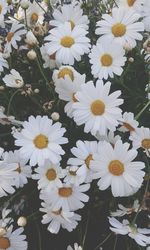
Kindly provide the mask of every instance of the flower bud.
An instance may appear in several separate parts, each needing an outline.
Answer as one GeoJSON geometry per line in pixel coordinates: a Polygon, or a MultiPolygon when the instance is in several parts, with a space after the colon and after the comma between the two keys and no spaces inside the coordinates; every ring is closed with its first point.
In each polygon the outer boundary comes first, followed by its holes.
{"type": "Polygon", "coordinates": [[[17,222],[18,226],[23,227],[25,227],[27,223],[27,221],[26,217],[22,216],[18,218],[17,222]]]}
{"type": "Polygon", "coordinates": [[[37,58],[37,54],[36,53],[34,50],[30,50],[27,54],[28,59],[33,60],[35,60],[37,58]]]}
{"type": "Polygon", "coordinates": [[[59,113],[57,112],[53,112],[51,115],[52,120],[54,121],[58,121],[60,117],[59,113]]]}
{"type": "Polygon", "coordinates": [[[0,236],[2,236],[6,234],[6,229],[2,227],[0,229],[0,236]]]}
{"type": "Polygon", "coordinates": [[[25,10],[29,8],[29,4],[30,4],[28,0],[21,0],[20,6],[25,10]]]}

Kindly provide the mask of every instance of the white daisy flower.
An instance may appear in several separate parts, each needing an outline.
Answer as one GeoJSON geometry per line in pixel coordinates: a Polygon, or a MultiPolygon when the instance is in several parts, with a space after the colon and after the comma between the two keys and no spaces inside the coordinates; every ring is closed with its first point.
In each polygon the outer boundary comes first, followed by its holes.
{"type": "Polygon", "coordinates": [[[23,230],[23,228],[16,229],[15,231],[12,231],[12,225],[6,232],[6,234],[0,237],[0,249],[5,250],[3,249],[12,250],[27,250],[27,247],[26,236],[22,234],[23,230]]]}
{"type": "Polygon", "coordinates": [[[22,41],[21,40],[21,36],[25,34],[26,32],[25,28],[24,30],[24,25],[19,23],[20,22],[14,21],[13,20],[12,26],[9,32],[7,33],[5,46],[4,51],[6,54],[10,54],[12,52],[12,48],[18,49],[17,41],[18,42],[22,41]]]}
{"type": "Polygon", "coordinates": [[[146,156],[150,157],[150,129],[148,128],[146,128],[142,126],[142,127],[136,129],[135,132],[130,135],[129,139],[132,141],[133,147],[137,149],[140,148],[144,149],[144,152],[148,155],[146,156]]]}
{"type": "Polygon", "coordinates": [[[48,160],[46,160],[43,165],[37,168],[35,168],[35,171],[36,173],[32,175],[32,178],[38,180],[38,189],[46,189],[51,191],[52,188],[59,187],[62,185],[60,178],[63,178],[65,175],[65,170],[62,169],[59,164],[55,165],[53,164],[48,160]]]}
{"type": "Polygon", "coordinates": [[[134,132],[137,128],[139,124],[138,121],[137,122],[134,118],[134,114],[130,112],[125,112],[123,115],[122,119],[120,121],[121,126],[118,130],[122,132],[130,132],[130,133],[134,132]]]}
{"type": "Polygon", "coordinates": [[[77,98],[76,100],[75,95],[78,91],[80,91],[82,85],[85,84],[86,76],[84,73],[83,75],[79,74],[78,73],[76,78],[72,80],[69,75],[64,76],[64,78],[60,78],[60,79],[56,81],[55,86],[55,90],[58,95],[59,95],[59,99],[66,101],[67,103],[64,108],[66,115],[72,118],[73,116],[73,103],[77,102],[77,98]]]}
{"type": "Polygon", "coordinates": [[[85,124],[84,131],[85,133],[91,132],[94,136],[98,131],[101,135],[105,135],[108,129],[111,131],[115,131],[119,123],[118,122],[121,118],[121,109],[118,107],[123,103],[123,99],[121,99],[117,98],[121,95],[121,91],[116,91],[109,95],[111,84],[112,83],[108,82],[104,84],[102,80],[98,80],[95,87],[93,82],[89,82],[86,84],[81,86],[81,91],[77,92],[75,96],[78,102],[75,102],[73,105],[74,112],[73,113],[74,119],[78,126],[79,125],[85,124]]]}
{"type": "Polygon", "coordinates": [[[79,243],[74,243],[74,247],[73,248],[69,245],[67,248],[67,250],[82,250],[82,247],[77,244],[79,243]]]}
{"type": "Polygon", "coordinates": [[[98,154],[93,156],[93,160],[91,163],[91,168],[97,172],[97,177],[99,176],[100,180],[98,181],[98,185],[100,190],[106,190],[111,185],[111,190],[114,197],[118,197],[118,196],[122,197],[131,195],[137,191],[141,187],[145,173],[141,170],[146,166],[143,162],[137,161],[133,161],[137,155],[137,151],[133,149],[129,149],[130,143],[125,143],[123,144],[121,140],[118,140],[113,147],[110,143],[104,142],[100,145],[98,154]]]}
{"type": "Polygon", "coordinates": [[[76,166],[67,166],[66,171],[66,177],[64,178],[64,182],[69,184],[73,184],[78,186],[84,182],[85,180],[85,174],[81,172],[83,171],[78,171],[80,167],[76,166]]]}
{"type": "MultiPolygon", "coordinates": [[[[32,2],[34,3],[30,3],[29,8],[27,10],[27,22],[29,26],[30,26],[36,23],[43,24],[44,18],[44,10],[37,4],[35,0],[32,2]]],[[[46,8],[45,10],[47,9],[45,4],[43,7],[44,2],[42,2],[42,7],[46,8]]]]}
{"type": "Polygon", "coordinates": [[[59,231],[61,227],[69,231],[70,232],[77,227],[78,223],[81,219],[81,216],[72,212],[63,211],[62,209],[56,210],[52,210],[49,206],[49,204],[41,202],[43,203],[40,204],[44,207],[39,210],[45,213],[43,216],[42,223],[44,224],[48,224],[49,222],[49,225],[47,229],[52,233],[57,234],[59,231]]]}
{"type": "Polygon", "coordinates": [[[30,166],[28,164],[27,166],[27,161],[24,160],[20,155],[20,154],[19,150],[15,150],[14,152],[10,151],[3,154],[4,161],[8,163],[16,163],[16,167],[15,171],[19,172],[15,179],[15,185],[17,188],[22,187],[26,184],[28,183],[28,178],[31,178],[31,174],[32,170],[30,166]]]}
{"type": "Polygon", "coordinates": [[[106,135],[102,136],[101,136],[98,132],[95,137],[98,139],[96,140],[103,141],[109,142],[113,147],[114,145],[117,141],[121,139],[121,136],[113,134],[115,133],[111,131],[109,131],[106,135]]]}
{"type": "Polygon", "coordinates": [[[6,60],[6,58],[5,60],[2,53],[0,53],[0,75],[2,71],[3,73],[4,69],[5,68],[9,68],[8,63],[6,60]]]}
{"type": "Polygon", "coordinates": [[[107,39],[110,41],[110,45],[113,40],[119,43],[123,46],[127,43],[130,44],[131,48],[136,46],[136,40],[142,40],[142,36],[139,32],[145,31],[144,30],[144,26],[142,22],[138,22],[140,15],[133,10],[132,9],[120,8],[113,8],[112,11],[111,15],[107,14],[103,14],[102,17],[103,20],[97,22],[97,25],[96,34],[102,36],[99,38],[99,42],[102,39],[107,39]]]}
{"type": "Polygon", "coordinates": [[[149,16],[150,10],[150,1],[144,0],[144,3],[142,11],[143,21],[145,29],[147,32],[150,32],[150,14],[149,16]]]}
{"type": "Polygon", "coordinates": [[[150,236],[146,236],[149,235],[150,235],[150,229],[142,228],[138,228],[137,225],[134,225],[130,224],[128,220],[123,220],[123,221],[121,224],[117,219],[113,218],[109,218],[109,222],[111,225],[110,230],[116,233],[116,234],[127,235],[131,238],[135,240],[137,244],[141,246],[145,246],[149,244],[150,242],[150,236]]]}
{"type": "Polygon", "coordinates": [[[75,27],[84,28],[82,29],[88,30],[88,26],[89,22],[88,17],[85,15],[83,15],[83,11],[78,3],[78,5],[72,4],[64,4],[61,8],[60,10],[56,9],[54,10],[53,14],[54,20],[52,20],[50,21],[50,25],[54,26],[59,26],[60,24],[64,24],[66,22],[70,22],[72,30],[75,27]]]}
{"type": "Polygon", "coordinates": [[[60,209],[64,210],[65,211],[74,211],[80,209],[84,207],[84,202],[88,202],[89,198],[84,192],[86,192],[90,187],[90,185],[88,184],[84,184],[79,186],[68,184],[66,183],[65,185],[63,182],[61,187],[57,187],[51,190],[51,192],[48,192],[44,190],[43,189],[40,195],[40,199],[44,200],[45,202],[49,204],[49,207],[55,211],[57,211],[60,209]]]}
{"type": "Polygon", "coordinates": [[[48,68],[53,69],[60,66],[59,62],[58,64],[55,57],[55,54],[51,55],[48,54],[47,49],[47,45],[42,45],[42,47],[40,49],[41,55],[44,62],[43,66],[44,68],[48,68]]]}
{"type": "Polygon", "coordinates": [[[16,180],[18,173],[14,170],[16,170],[17,164],[15,163],[8,163],[3,160],[1,161],[0,162],[0,197],[7,196],[8,194],[12,194],[16,191],[15,190],[13,186],[15,186],[15,178],[16,180]]]}
{"type": "Polygon", "coordinates": [[[2,79],[6,85],[7,86],[13,88],[21,88],[24,84],[24,83],[23,79],[19,72],[14,69],[13,68],[10,72],[10,74],[6,75],[4,75],[6,76],[2,78],[4,79],[2,79]]]}
{"type": "Polygon", "coordinates": [[[116,0],[116,3],[118,7],[123,7],[128,9],[132,9],[136,11],[137,12],[141,13],[144,1],[145,0],[116,0]]]}
{"type": "Polygon", "coordinates": [[[0,0],[0,27],[4,28],[5,27],[4,16],[7,12],[8,10],[8,5],[6,0],[0,0]]]}
{"type": "Polygon", "coordinates": [[[95,141],[82,141],[80,140],[76,142],[76,147],[73,147],[71,150],[72,154],[77,158],[71,158],[68,160],[68,164],[71,165],[75,166],[79,166],[79,168],[76,173],[84,178],[84,182],[91,182],[93,179],[93,175],[94,173],[91,168],[91,160],[93,160],[93,155],[97,153],[98,151],[98,143],[95,141]]]}
{"type": "Polygon", "coordinates": [[[103,79],[108,79],[108,77],[114,78],[114,74],[121,76],[120,75],[122,74],[123,70],[123,68],[121,68],[125,65],[126,57],[123,55],[125,55],[125,51],[121,45],[113,41],[112,40],[111,44],[109,39],[105,39],[93,46],[93,47],[90,54],[89,53],[90,61],[91,65],[92,63],[92,73],[95,78],[103,79]]]}
{"type": "Polygon", "coordinates": [[[65,128],[61,128],[61,123],[57,122],[54,124],[52,124],[52,120],[50,119],[46,116],[40,117],[42,116],[35,116],[37,117],[30,116],[28,120],[23,123],[23,128],[21,132],[17,132],[12,135],[16,138],[15,143],[15,145],[21,147],[20,152],[23,159],[25,159],[30,160],[30,164],[31,166],[35,166],[36,164],[43,165],[45,160],[48,159],[54,164],[58,163],[61,159],[61,155],[65,153],[60,144],[64,144],[68,142],[68,139],[64,137],[63,136],[65,132],[65,128]]]}
{"type": "Polygon", "coordinates": [[[51,55],[55,53],[56,53],[56,61],[57,61],[61,64],[66,64],[73,65],[75,61],[80,61],[82,56],[86,53],[86,55],[89,51],[90,46],[90,42],[89,38],[86,37],[87,31],[81,28],[77,27],[75,27],[72,31],[70,23],[66,23],[62,25],[60,25],[56,28],[50,30],[49,33],[50,33],[45,39],[46,43],[47,41],[48,54],[51,55]]]}
{"type": "Polygon", "coordinates": [[[81,77],[81,74],[75,70],[72,66],[66,65],[65,66],[61,66],[59,69],[55,69],[53,72],[52,78],[55,84],[57,84],[60,80],[64,79],[64,81],[66,77],[69,77],[72,81],[76,80],[75,81],[80,77],[81,77]]]}
{"type": "Polygon", "coordinates": [[[132,214],[133,212],[137,212],[141,210],[140,208],[139,210],[140,205],[138,200],[135,200],[133,204],[133,206],[129,207],[125,207],[121,204],[118,204],[118,208],[120,208],[116,210],[118,211],[112,212],[111,211],[111,216],[116,217],[123,217],[121,216],[132,214]]]}

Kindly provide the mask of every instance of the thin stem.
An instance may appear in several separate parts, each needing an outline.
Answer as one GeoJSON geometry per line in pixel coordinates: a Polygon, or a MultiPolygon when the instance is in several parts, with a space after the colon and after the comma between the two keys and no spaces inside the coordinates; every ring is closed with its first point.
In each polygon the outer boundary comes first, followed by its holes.
{"type": "Polygon", "coordinates": [[[110,233],[101,243],[96,246],[97,247],[93,249],[96,250],[101,246],[111,237],[112,233],[110,233]]]}
{"type": "Polygon", "coordinates": [[[90,216],[90,211],[88,211],[88,218],[87,219],[85,231],[82,243],[82,249],[84,249],[86,237],[87,235],[88,228],[90,216]]]}
{"type": "Polygon", "coordinates": [[[143,113],[148,107],[150,104],[150,99],[147,103],[142,109],[136,116],[135,119],[138,120],[143,113]]]}
{"type": "Polygon", "coordinates": [[[28,221],[35,217],[37,216],[35,215],[40,215],[41,214],[39,210],[37,210],[37,211],[32,213],[31,215],[27,216],[27,219],[28,221]]]}
{"type": "Polygon", "coordinates": [[[10,113],[10,109],[13,99],[18,92],[20,92],[20,88],[19,90],[16,90],[12,95],[9,101],[8,107],[7,110],[7,117],[10,113]]]}
{"type": "Polygon", "coordinates": [[[114,245],[113,250],[116,250],[117,240],[117,236],[116,234],[114,245]]]}
{"type": "Polygon", "coordinates": [[[39,250],[42,250],[42,241],[41,237],[40,228],[37,222],[36,223],[36,227],[38,234],[39,245],[38,243],[39,250]]]}

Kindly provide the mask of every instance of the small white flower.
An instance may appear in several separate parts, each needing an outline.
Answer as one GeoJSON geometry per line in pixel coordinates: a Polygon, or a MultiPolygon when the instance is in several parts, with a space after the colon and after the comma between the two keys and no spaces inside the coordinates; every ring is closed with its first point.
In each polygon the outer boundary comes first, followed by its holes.
{"type": "Polygon", "coordinates": [[[8,63],[4,57],[4,56],[1,52],[0,55],[0,75],[2,71],[3,73],[4,69],[4,68],[8,68],[8,66],[9,68],[8,63]]]}
{"type": "Polygon", "coordinates": [[[145,28],[146,31],[149,32],[150,32],[150,14],[149,16],[150,10],[150,1],[144,0],[144,3],[142,11],[143,21],[145,28]]]}
{"type": "Polygon", "coordinates": [[[21,0],[20,5],[22,8],[26,10],[26,8],[27,10],[30,4],[29,0],[21,0]]]}
{"type": "Polygon", "coordinates": [[[25,227],[27,224],[27,218],[22,216],[18,218],[17,222],[18,226],[23,227],[25,227]]]}
{"type": "Polygon", "coordinates": [[[137,128],[139,124],[138,121],[135,120],[134,115],[133,113],[129,112],[125,112],[123,115],[122,119],[120,121],[121,126],[118,130],[122,132],[130,132],[130,133],[134,132],[137,128]]]}
{"type": "Polygon", "coordinates": [[[26,36],[25,41],[29,46],[33,46],[38,44],[38,40],[37,39],[34,35],[32,31],[31,30],[27,32],[26,36]]]}
{"type": "Polygon", "coordinates": [[[118,7],[123,7],[129,10],[130,9],[132,9],[139,13],[141,13],[143,9],[144,0],[116,0],[116,3],[118,7]]]}
{"type": "Polygon", "coordinates": [[[52,78],[55,84],[56,84],[60,81],[61,82],[60,80],[64,79],[64,81],[66,77],[69,77],[72,81],[76,80],[75,81],[82,75],[74,69],[74,67],[67,65],[64,66],[62,66],[58,69],[55,69],[53,72],[52,78]]]}
{"type": "Polygon", "coordinates": [[[134,212],[140,211],[139,209],[140,205],[138,200],[135,200],[133,204],[133,206],[129,207],[125,207],[121,204],[118,204],[118,208],[120,208],[116,210],[118,211],[112,212],[111,211],[111,216],[115,217],[118,216],[116,217],[121,217],[125,215],[128,215],[134,212]]]}
{"type": "Polygon", "coordinates": [[[43,66],[44,68],[48,68],[53,69],[60,66],[60,64],[56,61],[56,57],[55,53],[51,55],[48,54],[48,48],[46,47],[49,47],[45,44],[46,45],[42,45],[42,47],[40,49],[41,55],[44,62],[43,66]]]}
{"type": "Polygon", "coordinates": [[[5,22],[4,15],[7,13],[8,9],[8,5],[6,0],[0,0],[0,27],[4,28],[5,26],[5,22]]]}
{"type": "Polygon", "coordinates": [[[6,85],[7,86],[13,88],[21,88],[24,84],[23,78],[22,77],[19,72],[14,69],[13,68],[10,72],[10,74],[6,75],[5,76],[3,79],[3,80],[6,85]]]}
{"type": "MultiPolygon", "coordinates": [[[[43,24],[44,18],[44,12],[42,8],[37,4],[35,0],[32,2],[34,3],[30,3],[29,8],[27,10],[27,22],[29,26],[31,26],[36,23],[43,24]]],[[[44,6],[45,10],[47,9],[46,5],[43,5],[44,3],[43,1],[42,5],[43,8],[44,6]]]]}
{"type": "Polygon", "coordinates": [[[78,171],[80,167],[76,166],[67,166],[66,171],[66,177],[64,178],[64,182],[69,184],[73,184],[78,186],[78,185],[82,184],[85,180],[85,175],[87,174],[83,173],[81,172],[83,171],[78,171]]]}
{"type": "Polygon", "coordinates": [[[82,250],[82,247],[77,244],[79,243],[74,243],[74,247],[73,248],[70,246],[67,247],[67,250],[82,250]]]}

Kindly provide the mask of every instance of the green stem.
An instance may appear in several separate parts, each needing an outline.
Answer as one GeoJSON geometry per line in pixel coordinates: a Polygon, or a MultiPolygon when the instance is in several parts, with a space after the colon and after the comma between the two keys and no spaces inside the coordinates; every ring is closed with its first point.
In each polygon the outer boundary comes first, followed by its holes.
{"type": "Polygon", "coordinates": [[[116,250],[117,240],[117,236],[116,234],[114,245],[113,250],[116,250]]]}
{"type": "Polygon", "coordinates": [[[96,246],[97,247],[93,249],[96,250],[100,248],[100,246],[101,246],[111,237],[112,233],[110,233],[101,243],[96,246]]]}
{"type": "Polygon", "coordinates": [[[27,216],[27,219],[28,221],[32,219],[32,218],[36,218],[36,215],[40,215],[41,214],[39,210],[37,210],[37,211],[32,213],[31,215],[27,216]]]}
{"type": "Polygon", "coordinates": [[[90,211],[88,211],[88,218],[87,219],[85,231],[82,243],[82,249],[84,250],[85,242],[87,234],[89,222],[90,216],[90,211]]]}
{"type": "Polygon", "coordinates": [[[19,90],[16,90],[12,95],[9,101],[8,107],[7,110],[7,117],[10,113],[10,109],[13,99],[18,92],[20,92],[20,88],[19,90]]]}
{"type": "Polygon", "coordinates": [[[142,109],[136,116],[135,119],[138,120],[143,113],[148,107],[150,104],[150,99],[147,103],[142,109]]]}

